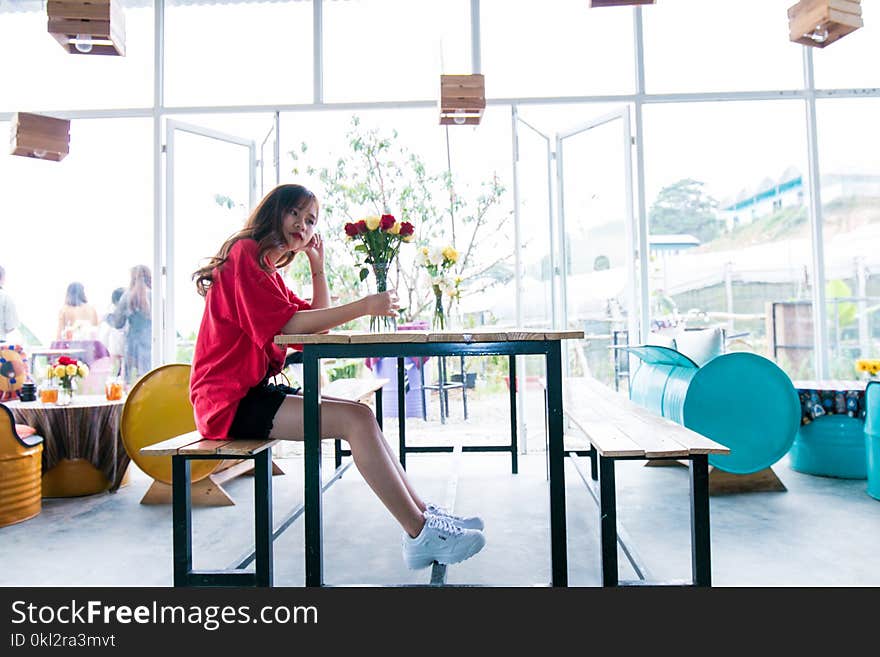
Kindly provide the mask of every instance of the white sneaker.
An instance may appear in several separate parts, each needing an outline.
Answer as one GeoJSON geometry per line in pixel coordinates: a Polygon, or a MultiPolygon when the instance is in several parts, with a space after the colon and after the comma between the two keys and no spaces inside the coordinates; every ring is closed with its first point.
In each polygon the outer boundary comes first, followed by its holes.
{"type": "Polygon", "coordinates": [[[464,529],[471,529],[483,531],[484,527],[484,521],[478,516],[472,516],[464,517],[455,515],[451,513],[443,507],[428,503],[426,507],[426,514],[447,518],[457,526],[464,529]]]}
{"type": "Polygon", "coordinates": [[[435,561],[441,564],[451,564],[460,562],[478,553],[485,545],[485,538],[480,531],[458,527],[447,518],[426,514],[423,529],[417,537],[413,538],[403,531],[403,556],[408,569],[419,569],[428,567],[435,561]]]}

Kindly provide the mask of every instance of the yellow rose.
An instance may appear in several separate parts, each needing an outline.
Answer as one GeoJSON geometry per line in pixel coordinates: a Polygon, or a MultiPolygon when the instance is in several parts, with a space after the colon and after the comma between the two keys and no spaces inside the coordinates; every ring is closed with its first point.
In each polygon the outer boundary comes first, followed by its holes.
{"type": "Polygon", "coordinates": [[[54,377],[55,373],[55,367],[51,365],[49,365],[46,374],[46,378],[50,379],[54,377]]]}
{"type": "Polygon", "coordinates": [[[379,226],[381,221],[379,216],[369,216],[364,220],[368,229],[374,232],[379,226]]]}
{"type": "Polygon", "coordinates": [[[67,365],[65,369],[67,376],[73,376],[77,375],[78,371],[78,369],[76,365],[70,364],[68,365],[67,365]]]}
{"type": "Polygon", "coordinates": [[[54,373],[55,377],[59,377],[59,378],[66,375],[66,367],[62,365],[58,365],[54,367],[54,373]]]}
{"type": "Polygon", "coordinates": [[[452,246],[448,246],[443,249],[442,253],[445,259],[453,263],[457,262],[458,258],[458,253],[452,246]]]}
{"type": "Polygon", "coordinates": [[[89,372],[88,366],[84,364],[80,364],[78,368],[78,370],[79,376],[84,378],[88,376],[89,372]]]}
{"type": "Polygon", "coordinates": [[[387,232],[392,233],[390,234],[398,235],[400,231],[400,226],[401,226],[400,222],[395,221],[395,222],[392,226],[387,232]]]}

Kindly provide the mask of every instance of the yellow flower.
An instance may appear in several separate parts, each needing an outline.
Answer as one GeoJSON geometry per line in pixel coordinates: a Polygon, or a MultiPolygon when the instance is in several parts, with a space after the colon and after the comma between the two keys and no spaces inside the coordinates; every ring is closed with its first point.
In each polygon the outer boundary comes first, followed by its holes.
{"type": "Polygon", "coordinates": [[[401,224],[397,221],[395,221],[395,222],[392,226],[387,232],[391,234],[398,235],[400,231],[401,224]]]}
{"type": "Polygon", "coordinates": [[[59,377],[59,378],[66,375],[66,367],[62,365],[58,365],[54,367],[54,373],[55,377],[59,377]]]}
{"type": "Polygon", "coordinates": [[[379,216],[370,216],[365,219],[366,226],[369,230],[374,231],[379,227],[381,220],[379,216]]]}
{"type": "Polygon", "coordinates": [[[414,241],[415,237],[414,233],[411,234],[403,238],[402,241],[408,243],[414,241]]]}
{"type": "Polygon", "coordinates": [[[51,365],[49,365],[47,370],[46,377],[50,379],[54,377],[55,373],[55,367],[51,365]]]}
{"type": "Polygon", "coordinates": [[[78,370],[79,376],[84,378],[88,376],[89,372],[88,366],[84,364],[80,364],[78,370]]]}
{"type": "Polygon", "coordinates": [[[73,376],[77,375],[78,371],[78,369],[76,365],[70,364],[68,365],[67,365],[65,369],[67,376],[73,376]]]}
{"type": "Polygon", "coordinates": [[[448,246],[443,249],[442,253],[445,259],[453,263],[457,262],[458,258],[458,253],[452,246],[448,246]]]}
{"type": "Polygon", "coordinates": [[[422,247],[421,249],[421,253],[425,256],[427,256],[429,255],[429,251],[427,247],[422,247]]]}
{"type": "Polygon", "coordinates": [[[460,277],[456,277],[455,280],[455,285],[457,286],[461,284],[462,280],[462,278],[460,277]]]}

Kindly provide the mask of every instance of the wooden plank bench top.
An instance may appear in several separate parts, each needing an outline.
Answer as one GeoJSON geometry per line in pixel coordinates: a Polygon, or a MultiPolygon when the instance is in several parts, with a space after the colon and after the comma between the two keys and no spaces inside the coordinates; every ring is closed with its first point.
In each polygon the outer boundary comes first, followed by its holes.
{"type": "Polygon", "coordinates": [[[670,420],[653,414],[630,400],[624,395],[614,391],[592,378],[566,378],[563,385],[565,414],[585,435],[601,456],[618,457],[632,457],[676,459],[696,454],[730,454],[729,448],[670,420]]]}

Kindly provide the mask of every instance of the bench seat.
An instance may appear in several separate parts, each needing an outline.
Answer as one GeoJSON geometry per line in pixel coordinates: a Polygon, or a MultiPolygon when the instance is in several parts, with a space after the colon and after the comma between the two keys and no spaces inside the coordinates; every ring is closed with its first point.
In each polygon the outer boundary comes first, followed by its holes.
{"type": "MultiPolygon", "coordinates": [[[[601,557],[603,586],[617,586],[623,584],[670,584],[666,582],[649,582],[643,575],[648,570],[636,561],[634,551],[622,541],[625,553],[642,579],[636,582],[620,582],[619,577],[617,544],[624,532],[618,528],[614,463],[618,460],[687,460],[690,474],[691,548],[692,581],[683,583],[696,586],[711,586],[711,572],[709,522],[708,454],[729,454],[727,447],[670,420],[655,415],[592,378],[569,378],[564,381],[563,411],[566,417],[590,442],[591,478],[598,481],[598,495],[584,473],[579,472],[599,505],[601,557]]],[[[567,455],[573,458],[582,453],[568,450],[567,455]]]]}

